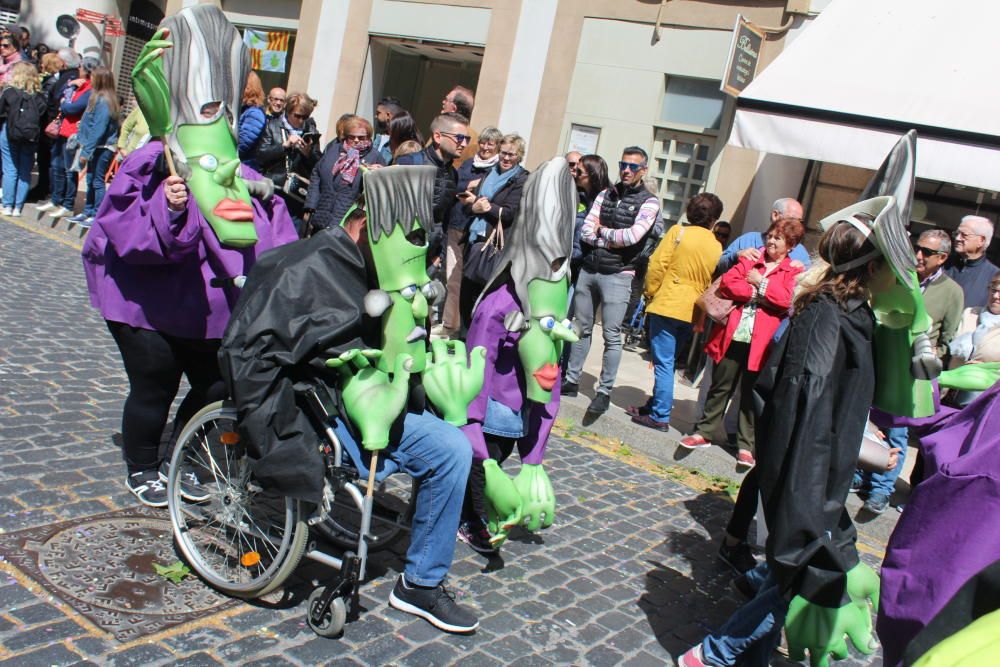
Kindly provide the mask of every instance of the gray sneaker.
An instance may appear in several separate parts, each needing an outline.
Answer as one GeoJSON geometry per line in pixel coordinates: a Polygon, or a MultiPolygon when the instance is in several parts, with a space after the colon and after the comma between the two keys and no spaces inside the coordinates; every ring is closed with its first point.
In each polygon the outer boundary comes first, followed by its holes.
{"type": "Polygon", "coordinates": [[[126,486],[138,499],[142,504],[152,507],[160,508],[168,506],[168,499],[166,487],[160,479],[156,469],[129,474],[126,480],[126,486]]]}
{"type": "MultiPolygon", "coordinates": [[[[182,465],[180,473],[180,488],[181,496],[186,500],[190,502],[202,502],[210,498],[210,494],[206,486],[202,484],[196,473],[189,467],[182,465]]],[[[159,479],[162,483],[167,484],[169,477],[169,463],[165,461],[160,466],[158,474],[159,479]]]]}
{"type": "Polygon", "coordinates": [[[441,630],[454,633],[470,633],[478,628],[479,623],[475,616],[465,607],[455,602],[454,595],[447,590],[442,583],[433,588],[419,587],[405,583],[404,574],[400,576],[389,598],[390,605],[397,609],[423,618],[441,630]]]}
{"type": "Polygon", "coordinates": [[[863,508],[866,511],[876,515],[880,515],[885,511],[889,504],[889,496],[885,494],[880,494],[872,493],[864,503],[863,508]]]}

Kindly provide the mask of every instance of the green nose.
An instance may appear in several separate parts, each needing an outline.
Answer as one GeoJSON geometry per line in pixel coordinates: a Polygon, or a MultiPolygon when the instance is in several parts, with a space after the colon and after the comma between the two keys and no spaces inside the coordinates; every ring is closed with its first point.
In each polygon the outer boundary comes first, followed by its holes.
{"type": "Polygon", "coordinates": [[[557,322],[555,326],[550,333],[551,337],[555,340],[560,340],[569,343],[574,343],[579,340],[578,336],[571,329],[560,322],[557,322]]]}
{"type": "Polygon", "coordinates": [[[240,162],[237,158],[218,166],[213,175],[215,182],[222,186],[229,187],[232,185],[240,162]]]}

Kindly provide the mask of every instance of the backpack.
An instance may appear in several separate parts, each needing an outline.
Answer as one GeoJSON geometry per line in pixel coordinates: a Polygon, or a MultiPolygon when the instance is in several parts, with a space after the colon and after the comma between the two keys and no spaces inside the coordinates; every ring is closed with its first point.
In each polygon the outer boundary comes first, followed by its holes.
{"type": "Polygon", "coordinates": [[[7,119],[7,131],[9,141],[20,143],[34,143],[38,141],[41,130],[41,113],[36,95],[30,95],[18,89],[16,99],[10,103],[7,119]]]}

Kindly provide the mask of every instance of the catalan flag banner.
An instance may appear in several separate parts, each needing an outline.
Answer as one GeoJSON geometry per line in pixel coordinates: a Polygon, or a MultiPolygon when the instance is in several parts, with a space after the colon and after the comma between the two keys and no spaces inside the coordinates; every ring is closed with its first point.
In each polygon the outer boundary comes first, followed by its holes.
{"type": "Polygon", "coordinates": [[[244,42],[250,51],[251,67],[256,70],[275,72],[285,72],[287,55],[289,44],[290,34],[286,32],[270,32],[246,28],[244,32],[244,42]]]}

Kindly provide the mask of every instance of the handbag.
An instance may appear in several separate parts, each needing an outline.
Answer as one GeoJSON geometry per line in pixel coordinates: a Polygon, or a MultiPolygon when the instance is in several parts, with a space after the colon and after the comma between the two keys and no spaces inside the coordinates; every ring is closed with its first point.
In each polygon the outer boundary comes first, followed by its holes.
{"type": "Polygon", "coordinates": [[[51,139],[58,139],[62,121],[62,114],[60,113],[44,127],[44,132],[47,137],[51,139]]]}
{"type": "Polygon", "coordinates": [[[472,282],[485,286],[493,276],[499,264],[504,244],[504,234],[502,225],[498,223],[488,237],[483,241],[477,242],[471,245],[465,255],[463,265],[463,275],[472,282]]]}
{"type": "Polygon", "coordinates": [[[696,303],[705,313],[710,319],[719,324],[725,324],[731,312],[735,309],[735,305],[733,301],[719,296],[717,291],[721,283],[722,276],[718,276],[711,284],[699,297],[696,303]]]}
{"type": "Polygon", "coordinates": [[[293,172],[287,173],[286,178],[281,188],[284,193],[301,203],[304,203],[308,195],[310,184],[310,180],[293,172]]]}

